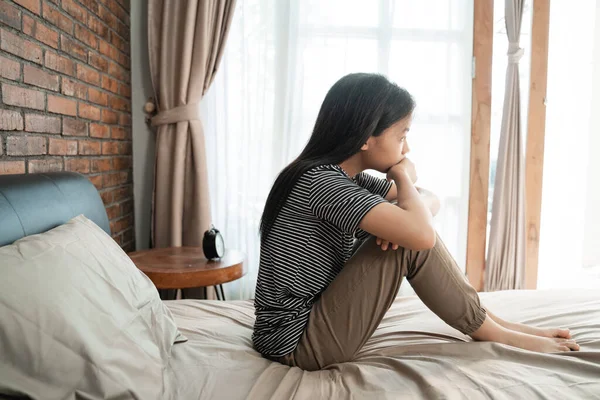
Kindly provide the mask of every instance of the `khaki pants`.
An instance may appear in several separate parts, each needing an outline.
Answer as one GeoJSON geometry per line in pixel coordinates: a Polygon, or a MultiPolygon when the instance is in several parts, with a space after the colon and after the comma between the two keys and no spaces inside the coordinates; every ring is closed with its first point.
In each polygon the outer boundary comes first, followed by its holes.
{"type": "Polygon", "coordinates": [[[282,363],[308,370],[317,370],[332,364],[351,361],[377,328],[396,296],[403,278],[407,278],[424,304],[449,325],[465,334],[469,334],[477,330],[486,318],[485,309],[481,306],[477,292],[469,284],[438,235],[436,244],[431,250],[415,251],[403,249],[382,251],[372,236],[361,246],[313,306],[306,328],[295,351],[276,360],[282,363]]]}

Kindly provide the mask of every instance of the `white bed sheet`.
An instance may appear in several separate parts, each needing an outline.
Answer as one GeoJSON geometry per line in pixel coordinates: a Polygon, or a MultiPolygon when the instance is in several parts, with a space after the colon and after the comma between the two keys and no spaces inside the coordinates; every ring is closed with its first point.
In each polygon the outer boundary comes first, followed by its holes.
{"type": "Polygon", "coordinates": [[[495,343],[475,342],[445,324],[422,304],[416,296],[398,298],[371,339],[367,343],[354,362],[333,365],[321,371],[307,372],[264,359],[252,347],[251,336],[255,309],[250,301],[231,301],[227,302],[188,300],[166,302],[182,332],[190,341],[174,346],[166,378],[167,392],[174,398],[185,400],[190,399],[435,399],[600,399],[600,290],[582,290],[509,291],[480,294],[484,305],[502,318],[543,327],[569,327],[582,351],[556,354],[539,354],[495,343]]]}

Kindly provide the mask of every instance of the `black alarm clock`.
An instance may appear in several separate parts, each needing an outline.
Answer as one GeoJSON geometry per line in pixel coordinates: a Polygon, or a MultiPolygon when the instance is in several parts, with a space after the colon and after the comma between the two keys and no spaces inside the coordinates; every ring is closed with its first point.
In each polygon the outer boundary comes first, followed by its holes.
{"type": "Polygon", "coordinates": [[[225,253],[225,247],[224,240],[220,232],[213,226],[211,226],[211,229],[207,230],[204,234],[202,245],[204,253],[206,258],[210,260],[223,257],[225,253]]]}

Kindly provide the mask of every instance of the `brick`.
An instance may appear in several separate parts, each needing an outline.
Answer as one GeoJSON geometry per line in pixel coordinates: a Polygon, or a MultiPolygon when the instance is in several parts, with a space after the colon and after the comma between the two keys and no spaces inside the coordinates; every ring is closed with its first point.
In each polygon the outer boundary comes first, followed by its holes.
{"type": "MultiPolygon", "coordinates": [[[[22,131],[24,127],[23,123],[23,119],[21,113],[12,110],[0,109],[0,130],[5,131],[11,131],[15,130],[18,131],[22,131]]],[[[1,141],[0,146],[1,148],[1,141]]]]}
{"type": "Polygon", "coordinates": [[[40,46],[32,42],[19,37],[3,29],[0,29],[0,47],[1,49],[17,56],[42,65],[42,50],[40,46]]]}
{"type": "Polygon", "coordinates": [[[111,221],[110,224],[111,228],[111,232],[115,233],[115,234],[123,231],[131,227],[133,223],[133,218],[130,214],[130,216],[123,217],[115,221],[111,221]]]}
{"type": "Polygon", "coordinates": [[[88,178],[96,188],[98,190],[102,189],[102,184],[103,182],[102,175],[98,175],[96,176],[88,176],[88,178]]]}
{"type": "Polygon", "coordinates": [[[119,154],[120,150],[119,146],[119,142],[112,141],[110,142],[103,142],[102,145],[102,154],[112,155],[119,154]]]}
{"type": "Polygon", "coordinates": [[[9,85],[2,83],[2,99],[5,104],[21,107],[43,110],[45,105],[45,94],[37,91],[20,87],[9,85]]]}
{"type": "Polygon", "coordinates": [[[87,86],[84,84],[79,83],[67,78],[63,77],[62,80],[62,84],[61,93],[67,96],[76,97],[83,99],[87,99],[87,95],[88,91],[87,86]]]}
{"type": "Polygon", "coordinates": [[[49,138],[48,154],[53,155],[77,155],[78,151],[78,142],[75,140],[70,140],[49,138]]]}
{"type": "Polygon", "coordinates": [[[62,7],[68,14],[72,16],[78,21],[86,25],[87,19],[87,13],[84,8],[76,4],[74,0],[62,0],[62,7]]]}
{"type": "Polygon", "coordinates": [[[119,58],[119,52],[115,47],[111,46],[109,42],[101,41],[99,44],[99,50],[101,54],[113,60],[117,61],[119,58]]]}
{"type": "Polygon", "coordinates": [[[75,76],[75,65],[73,61],[67,58],[50,51],[46,51],[45,54],[44,65],[48,68],[68,75],[75,76]]]}
{"type": "Polygon", "coordinates": [[[27,9],[33,13],[39,15],[40,15],[40,0],[12,0],[16,3],[27,9]]]}
{"type": "MultiPolygon", "coordinates": [[[[123,245],[123,240],[122,235],[119,231],[119,233],[112,234],[112,239],[114,240],[116,244],[122,247],[123,245]]],[[[111,231],[112,233],[112,230],[111,231]]]]}
{"type": "MultiPolygon", "coordinates": [[[[103,21],[108,24],[109,27],[116,30],[116,23],[118,22],[118,18],[106,7],[99,7],[98,14],[97,14],[99,18],[103,21]]],[[[105,6],[107,2],[104,2],[105,6]]],[[[112,0],[108,0],[106,1],[111,1],[112,0]]]]}
{"type": "Polygon", "coordinates": [[[50,74],[41,69],[35,67],[28,64],[25,64],[23,68],[24,78],[25,83],[44,88],[55,91],[58,91],[59,87],[59,76],[50,74]]]}
{"type": "Polygon", "coordinates": [[[130,169],[132,166],[132,158],[129,156],[125,157],[116,157],[112,159],[113,165],[115,170],[119,170],[130,169]]]}
{"type": "Polygon", "coordinates": [[[106,208],[106,212],[109,220],[112,220],[117,218],[121,216],[121,208],[119,204],[116,204],[106,208]]]}
{"type": "Polygon", "coordinates": [[[119,86],[119,94],[124,97],[129,98],[131,98],[131,88],[129,85],[121,83],[119,86]]]}
{"type": "Polygon", "coordinates": [[[121,53],[119,53],[117,62],[123,66],[128,70],[130,70],[131,63],[130,62],[130,57],[127,56],[121,53]]]}
{"type": "Polygon", "coordinates": [[[67,118],[63,118],[63,130],[62,132],[64,136],[88,136],[88,123],[84,121],[77,119],[67,118]]]}
{"type": "Polygon", "coordinates": [[[134,229],[127,229],[123,234],[123,242],[126,243],[133,241],[134,237],[134,229]]]}
{"type": "Polygon", "coordinates": [[[100,155],[101,153],[101,144],[103,144],[99,141],[83,141],[83,140],[79,142],[79,154],[84,155],[100,155]]]}
{"type": "Polygon", "coordinates": [[[130,126],[132,125],[131,116],[130,114],[122,113],[120,116],[119,124],[125,126],[130,126]]]}
{"type": "Polygon", "coordinates": [[[23,17],[23,32],[48,45],[54,48],[58,48],[58,42],[59,36],[58,32],[48,28],[42,24],[39,24],[29,16],[25,15],[23,17]]]}
{"type": "Polygon", "coordinates": [[[121,142],[119,148],[120,146],[120,154],[125,155],[131,155],[132,153],[132,143],[130,142],[121,142]]]}
{"type": "Polygon", "coordinates": [[[112,173],[108,173],[103,175],[103,188],[118,186],[126,182],[127,173],[125,176],[125,180],[123,180],[123,178],[121,174],[121,172],[116,172],[112,173]]]}
{"type": "Polygon", "coordinates": [[[48,95],[48,105],[47,109],[49,113],[50,112],[66,115],[75,116],[77,115],[77,101],[66,98],[48,95]]]}
{"type": "Polygon", "coordinates": [[[123,250],[125,253],[129,253],[135,251],[136,251],[136,246],[135,241],[132,241],[121,246],[123,250]]]}
{"type": "Polygon", "coordinates": [[[28,160],[28,173],[43,173],[48,172],[63,171],[63,164],[62,159],[46,159],[42,160],[28,160]]]}
{"type": "Polygon", "coordinates": [[[54,134],[61,134],[61,119],[58,117],[53,117],[44,115],[36,114],[25,114],[25,130],[28,132],[49,133],[54,134]]]}
{"type": "Polygon", "coordinates": [[[130,0],[119,0],[119,2],[129,14],[130,11],[130,0]]]}
{"type": "Polygon", "coordinates": [[[126,83],[129,83],[130,79],[129,73],[126,71],[124,69],[114,62],[110,62],[109,64],[108,71],[109,75],[110,75],[115,78],[126,83]]]}
{"type": "Polygon", "coordinates": [[[113,14],[127,25],[129,20],[127,13],[117,2],[113,1],[109,1],[108,4],[109,9],[113,14]]]}
{"type": "Polygon", "coordinates": [[[41,23],[37,23],[35,31],[35,38],[44,43],[54,48],[58,48],[59,33],[57,31],[48,28],[41,23]]]}
{"type": "Polygon", "coordinates": [[[131,213],[133,210],[134,205],[133,204],[133,200],[129,200],[122,203],[121,204],[121,211],[122,215],[126,215],[131,213]]]}
{"type": "Polygon", "coordinates": [[[107,109],[103,109],[102,112],[102,122],[109,124],[116,124],[119,122],[118,118],[118,114],[115,112],[107,109]]]}
{"type": "Polygon", "coordinates": [[[119,127],[112,127],[111,130],[111,138],[121,140],[129,139],[130,138],[127,130],[123,128],[119,127]]]}
{"type": "Polygon", "coordinates": [[[118,89],[119,85],[117,81],[104,75],[102,77],[102,88],[117,94],[120,93],[118,89]]]}
{"type": "Polygon", "coordinates": [[[128,100],[114,96],[110,98],[110,107],[113,109],[123,111],[130,111],[130,104],[129,100],[128,100]]]}
{"type": "Polygon", "coordinates": [[[88,52],[87,48],[83,45],[73,40],[62,33],[61,38],[61,49],[66,52],[70,54],[76,58],[82,61],[87,62],[88,56],[88,52]]]}
{"type": "Polygon", "coordinates": [[[104,205],[107,205],[113,202],[113,195],[114,191],[112,190],[106,190],[108,191],[104,191],[100,192],[100,196],[102,200],[104,205]]]}
{"type": "Polygon", "coordinates": [[[130,31],[128,27],[124,24],[117,20],[113,28],[118,34],[128,42],[130,41],[130,31]]]}
{"type": "Polygon", "coordinates": [[[92,12],[94,14],[98,14],[99,10],[99,5],[98,0],[79,0],[79,2],[92,12]]]}
{"type": "Polygon", "coordinates": [[[132,197],[133,195],[132,187],[124,187],[113,191],[112,196],[113,203],[114,202],[120,202],[127,199],[132,197]]]}
{"type": "Polygon", "coordinates": [[[7,2],[3,0],[0,4],[0,22],[19,30],[21,29],[21,11],[7,2]]]}
{"type": "Polygon", "coordinates": [[[65,170],[69,171],[78,172],[84,174],[90,173],[90,160],[82,158],[70,158],[65,160],[65,170]]]}
{"type": "Polygon", "coordinates": [[[91,162],[91,170],[93,173],[110,171],[112,168],[112,162],[111,158],[103,158],[101,159],[92,159],[91,162]]]}
{"type": "Polygon", "coordinates": [[[47,141],[45,137],[37,136],[8,136],[6,143],[7,155],[16,156],[42,155],[47,153],[47,141]]]}
{"type": "Polygon", "coordinates": [[[25,161],[0,161],[0,175],[17,174],[25,174],[25,161]]]}
{"type": "Polygon", "coordinates": [[[91,88],[89,88],[88,100],[91,102],[105,106],[109,105],[108,104],[108,95],[105,93],[95,89],[91,88]]]}
{"type": "Polygon", "coordinates": [[[23,21],[23,25],[22,29],[23,33],[31,37],[35,36],[34,35],[35,27],[35,22],[32,18],[27,15],[24,15],[22,21],[23,21]]]}
{"type": "Polygon", "coordinates": [[[21,75],[20,63],[4,57],[0,56],[0,77],[13,80],[19,80],[21,75]]]}
{"type": "Polygon", "coordinates": [[[79,105],[79,111],[78,116],[84,118],[99,121],[100,119],[100,109],[94,106],[93,106],[80,102],[79,105]]]}
{"type": "Polygon", "coordinates": [[[77,78],[93,85],[100,86],[100,74],[96,71],[81,64],[77,64],[77,78]]]}
{"type": "MultiPolygon", "coordinates": [[[[88,15],[88,27],[100,37],[106,40],[110,40],[110,32],[108,26],[103,22],[97,18],[93,15],[88,15]]],[[[91,0],[94,1],[96,0],[91,0]]]]}
{"type": "Polygon", "coordinates": [[[59,28],[60,29],[65,32],[71,34],[73,33],[73,22],[69,18],[59,11],[50,5],[48,2],[44,1],[43,4],[43,18],[59,28]]]}
{"type": "Polygon", "coordinates": [[[104,72],[108,72],[108,67],[109,63],[106,59],[99,55],[90,52],[89,57],[89,65],[90,65],[104,72]]]}
{"type": "Polygon", "coordinates": [[[92,123],[89,128],[90,133],[89,135],[90,137],[99,138],[110,138],[110,134],[108,126],[92,123]]]}
{"type": "Polygon", "coordinates": [[[93,49],[97,49],[98,45],[98,40],[94,34],[89,30],[85,28],[80,25],[75,25],[75,37],[79,40],[86,44],[93,49]]]}
{"type": "Polygon", "coordinates": [[[129,43],[125,41],[116,34],[113,32],[111,32],[111,44],[124,53],[129,54],[130,50],[129,43]]]}

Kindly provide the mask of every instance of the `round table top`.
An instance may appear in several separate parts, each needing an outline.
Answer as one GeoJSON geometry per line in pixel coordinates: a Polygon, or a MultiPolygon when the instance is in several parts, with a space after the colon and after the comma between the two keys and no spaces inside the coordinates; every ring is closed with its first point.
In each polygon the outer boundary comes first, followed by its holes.
{"type": "Polygon", "coordinates": [[[244,254],[240,251],[226,249],[225,254],[221,259],[207,260],[201,247],[171,247],[165,248],[145,250],[134,252],[128,254],[136,266],[150,278],[158,289],[177,289],[218,285],[241,278],[247,271],[244,265],[244,254]]]}

